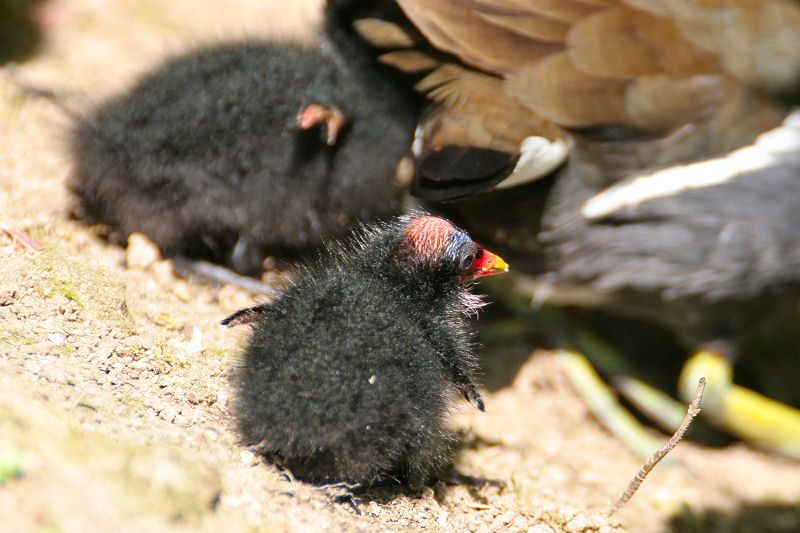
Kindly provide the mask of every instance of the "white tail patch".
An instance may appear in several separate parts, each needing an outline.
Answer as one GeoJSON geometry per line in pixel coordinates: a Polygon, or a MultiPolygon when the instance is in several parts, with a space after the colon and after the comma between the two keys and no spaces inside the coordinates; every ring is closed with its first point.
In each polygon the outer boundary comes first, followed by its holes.
{"type": "Polygon", "coordinates": [[[722,185],[745,173],[780,164],[782,156],[793,153],[800,153],[800,111],[795,111],[788,116],[781,125],[758,136],[753,144],[736,150],[722,157],[656,171],[608,188],[585,202],[580,213],[587,219],[598,219],[609,215],[618,210],[638,205],[645,202],[676,195],[688,190],[722,185]]]}
{"type": "Polygon", "coordinates": [[[419,123],[415,129],[411,150],[414,157],[418,160],[421,158],[423,152],[424,144],[424,135],[425,131],[422,125],[419,123]]]}
{"type": "Polygon", "coordinates": [[[495,189],[505,189],[525,184],[548,175],[561,165],[567,158],[569,151],[568,145],[562,138],[553,142],[541,136],[529,136],[520,145],[520,156],[514,169],[510,175],[502,181],[495,185],[495,189]]]}

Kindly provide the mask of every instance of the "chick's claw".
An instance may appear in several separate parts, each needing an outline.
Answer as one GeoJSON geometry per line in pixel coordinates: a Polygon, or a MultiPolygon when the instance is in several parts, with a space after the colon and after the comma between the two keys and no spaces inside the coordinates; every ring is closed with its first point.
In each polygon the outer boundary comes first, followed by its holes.
{"type": "Polygon", "coordinates": [[[352,509],[355,514],[360,515],[362,514],[359,504],[359,500],[351,494],[347,494],[339,495],[334,498],[335,503],[342,505],[348,505],[352,509]]]}
{"type": "Polygon", "coordinates": [[[301,109],[297,116],[296,122],[298,127],[304,130],[310,129],[319,124],[324,124],[326,145],[330,146],[335,145],[339,135],[346,122],[344,113],[336,106],[328,107],[318,103],[312,103],[301,109]]]}
{"type": "Polygon", "coordinates": [[[485,412],[485,407],[484,402],[480,393],[475,385],[471,383],[463,385],[463,392],[465,399],[471,403],[482,412],[485,412]]]}

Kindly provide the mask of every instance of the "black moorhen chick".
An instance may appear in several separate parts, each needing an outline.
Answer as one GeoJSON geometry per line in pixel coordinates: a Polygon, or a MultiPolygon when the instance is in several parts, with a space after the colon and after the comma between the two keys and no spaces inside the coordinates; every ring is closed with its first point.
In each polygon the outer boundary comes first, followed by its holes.
{"type": "MultiPolygon", "coordinates": [[[[397,0],[427,43],[414,42],[415,33],[378,19],[355,22],[362,32],[386,52],[380,60],[425,77],[416,86],[437,106],[423,117],[413,145],[418,164],[412,192],[511,260],[531,282],[525,285],[536,300],[603,308],[665,325],[707,362],[720,359],[701,348],[712,341],[729,362],[735,357],[735,345],[780,307],[796,307],[800,298],[800,245],[796,205],[800,197],[800,115],[792,110],[800,101],[800,5],[791,1],[704,0],[639,2],[630,0],[541,2],[537,0],[488,0],[466,4],[460,0],[397,0]],[[426,54],[430,45],[453,56],[426,54]],[[496,213],[488,225],[484,212],[496,213]]],[[[800,458],[800,414],[732,386],[729,378],[710,379],[703,410],[732,433],[800,458]],[[748,397],[747,408],[736,399],[748,397]]]]}
{"type": "Polygon", "coordinates": [[[403,158],[407,154],[418,115],[418,98],[412,90],[399,87],[373,60],[373,52],[349,26],[349,6],[330,7],[323,42],[318,46],[252,42],[217,45],[173,59],[140,81],[132,90],[105,103],[77,123],[72,137],[76,164],[71,185],[90,218],[114,227],[122,243],[133,230],[147,234],[167,257],[178,255],[212,260],[247,274],[260,274],[265,255],[289,256],[318,247],[324,238],[341,237],[352,222],[397,214],[403,186],[410,177],[410,170],[403,177],[403,158]]]}
{"type": "Polygon", "coordinates": [[[482,306],[480,298],[467,291],[470,284],[479,277],[508,270],[505,261],[476,244],[467,234],[444,219],[417,212],[368,229],[311,266],[278,300],[238,312],[223,321],[224,326],[256,322],[235,377],[238,428],[245,444],[262,444],[264,451],[278,455],[298,479],[315,483],[347,482],[366,485],[395,477],[414,490],[437,478],[451,462],[456,439],[446,420],[458,393],[483,411],[483,401],[474,383],[476,357],[468,318],[482,306]]]}

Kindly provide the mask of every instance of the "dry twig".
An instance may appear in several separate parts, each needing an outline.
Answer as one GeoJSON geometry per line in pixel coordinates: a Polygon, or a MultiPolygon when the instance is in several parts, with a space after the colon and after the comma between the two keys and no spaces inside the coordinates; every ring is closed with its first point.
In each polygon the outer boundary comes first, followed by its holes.
{"type": "Polygon", "coordinates": [[[701,412],[700,405],[706,383],[705,377],[701,377],[698,384],[694,397],[688,408],[687,413],[683,421],[673,436],[656,452],[649,458],[623,492],[619,497],[608,513],[608,517],[612,515],[625,505],[636,492],[649,473],[681,440],[694,419],[701,412]]]}

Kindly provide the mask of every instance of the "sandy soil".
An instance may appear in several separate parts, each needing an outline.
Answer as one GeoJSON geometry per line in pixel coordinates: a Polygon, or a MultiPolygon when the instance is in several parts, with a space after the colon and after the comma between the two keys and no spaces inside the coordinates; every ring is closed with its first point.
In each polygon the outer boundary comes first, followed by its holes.
{"type": "Polygon", "coordinates": [[[541,350],[524,359],[513,379],[486,393],[487,414],[466,407],[454,422],[466,437],[456,465],[463,473],[509,480],[509,488],[472,489],[439,484],[421,494],[377,495],[357,517],[347,506],[333,504],[324,489],[302,484],[238,445],[231,426],[229,369],[247,329],[225,330],[217,324],[227,314],[254,301],[255,296],[233,287],[210,287],[176,278],[170,261],[147,261],[147,244],[126,250],[104,243],[95,230],[68,219],[70,200],[64,184],[72,166],[64,135],[71,119],[58,105],[20,92],[19,82],[57,89],[82,106],[122,89],[161,58],[200,43],[236,36],[278,33],[297,40],[313,35],[316,10],[299,2],[155,0],[55,0],[47,7],[49,41],[41,54],[22,66],[0,69],[0,226],[27,232],[45,246],[39,251],[24,249],[0,235],[0,531],[528,531],[800,531],[800,465],[737,444],[715,449],[685,442],[673,453],[671,464],[657,469],[626,508],[609,520],[604,514],[641,462],[598,425],[571,388],[555,355],[541,350]]]}

